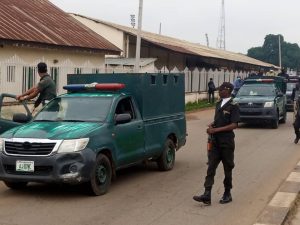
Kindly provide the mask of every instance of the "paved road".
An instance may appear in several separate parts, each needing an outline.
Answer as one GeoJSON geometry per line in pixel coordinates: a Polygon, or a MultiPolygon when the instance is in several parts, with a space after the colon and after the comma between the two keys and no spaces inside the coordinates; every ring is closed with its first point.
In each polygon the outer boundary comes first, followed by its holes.
{"type": "Polygon", "coordinates": [[[167,172],[158,172],[154,163],[147,166],[139,166],[119,172],[117,180],[113,183],[109,193],[99,197],[86,197],[80,188],[73,188],[51,185],[32,184],[26,189],[18,192],[9,190],[0,182],[0,225],[50,225],[54,224],[75,225],[179,225],[252,225],[260,213],[276,191],[279,186],[300,159],[300,145],[293,144],[293,136],[290,116],[286,124],[281,124],[279,129],[274,129],[243,126],[236,131],[236,166],[234,174],[233,202],[227,205],[220,205],[218,202],[223,192],[223,173],[221,164],[217,173],[215,185],[213,189],[213,200],[211,206],[203,206],[192,200],[193,195],[203,191],[202,187],[206,172],[206,126],[213,117],[213,110],[208,110],[188,115],[188,141],[186,146],[178,152],[174,170],[167,172]]]}

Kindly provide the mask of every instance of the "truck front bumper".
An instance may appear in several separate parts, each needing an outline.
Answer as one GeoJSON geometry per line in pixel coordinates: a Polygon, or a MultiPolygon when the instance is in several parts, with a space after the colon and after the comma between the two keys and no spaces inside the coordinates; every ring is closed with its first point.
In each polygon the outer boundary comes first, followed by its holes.
{"type": "Polygon", "coordinates": [[[241,122],[247,122],[266,121],[271,121],[276,119],[277,117],[277,112],[275,108],[240,108],[240,118],[241,122]]]}
{"type": "Polygon", "coordinates": [[[79,152],[69,153],[60,153],[54,154],[50,156],[15,156],[7,155],[1,152],[0,157],[0,180],[4,181],[19,182],[31,182],[54,183],[64,183],[75,184],[84,182],[90,180],[90,176],[92,168],[95,163],[96,156],[95,152],[89,149],[86,149],[79,152]],[[31,172],[24,172],[16,171],[16,164],[17,160],[26,161],[34,161],[34,170],[31,172]]]}

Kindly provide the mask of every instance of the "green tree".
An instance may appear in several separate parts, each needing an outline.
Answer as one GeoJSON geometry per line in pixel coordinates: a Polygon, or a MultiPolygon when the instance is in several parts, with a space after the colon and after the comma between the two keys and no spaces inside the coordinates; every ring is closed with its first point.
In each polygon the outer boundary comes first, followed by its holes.
{"type": "MultiPolygon", "coordinates": [[[[249,49],[247,55],[250,57],[263,61],[276,65],[279,65],[279,35],[268,34],[265,38],[263,46],[259,47],[254,47],[249,49]]],[[[295,44],[289,43],[284,41],[284,37],[280,34],[281,46],[281,52],[282,66],[286,68],[290,68],[298,71],[300,68],[300,49],[298,45],[299,44],[295,44]]]]}

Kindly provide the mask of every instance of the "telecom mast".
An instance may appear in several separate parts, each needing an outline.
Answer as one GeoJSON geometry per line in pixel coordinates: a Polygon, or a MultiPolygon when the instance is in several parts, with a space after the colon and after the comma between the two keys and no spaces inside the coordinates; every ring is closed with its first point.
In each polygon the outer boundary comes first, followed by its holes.
{"type": "Polygon", "coordinates": [[[224,0],[222,0],[221,14],[220,19],[218,34],[217,41],[217,48],[226,50],[225,45],[225,5],[224,0]]]}

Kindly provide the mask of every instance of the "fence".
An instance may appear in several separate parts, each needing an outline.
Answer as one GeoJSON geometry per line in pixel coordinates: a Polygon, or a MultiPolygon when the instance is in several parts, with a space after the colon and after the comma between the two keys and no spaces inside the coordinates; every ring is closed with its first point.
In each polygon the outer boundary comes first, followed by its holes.
{"type": "MultiPolygon", "coordinates": [[[[57,86],[57,90],[59,94],[64,93],[63,87],[67,82],[67,74],[74,73],[78,74],[81,73],[96,73],[129,72],[131,71],[117,70],[108,70],[103,66],[98,66],[94,65],[89,61],[87,61],[81,65],[75,65],[72,61],[68,59],[58,65],[43,59],[37,60],[29,64],[24,62],[23,60],[16,56],[6,61],[0,61],[0,93],[9,93],[17,95],[24,92],[38,82],[39,78],[36,66],[38,62],[43,61],[47,63],[48,67],[48,72],[55,82],[57,86]]],[[[207,91],[207,84],[210,78],[213,78],[216,87],[220,86],[224,81],[233,82],[238,75],[244,78],[248,75],[245,71],[230,71],[222,69],[221,70],[217,70],[198,68],[191,70],[187,68],[181,72],[176,68],[170,71],[165,66],[161,69],[154,68],[154,71],[148,71],[149,73],[153,72],[166,73],[176,73],[180,72],[185,74],[185,93],[199,93],[207,91]]]]}

